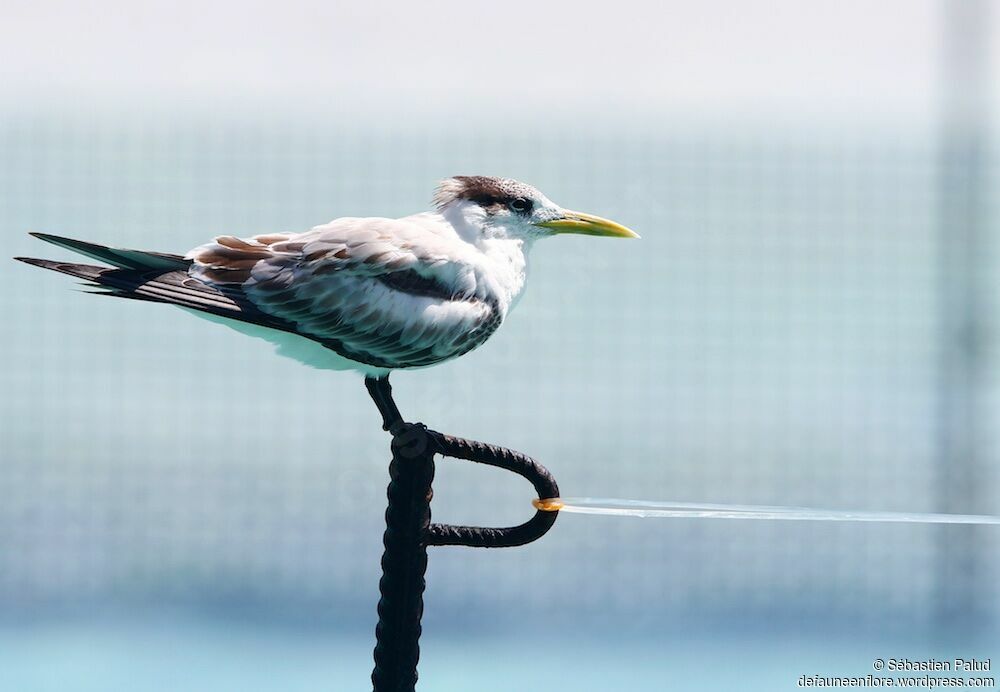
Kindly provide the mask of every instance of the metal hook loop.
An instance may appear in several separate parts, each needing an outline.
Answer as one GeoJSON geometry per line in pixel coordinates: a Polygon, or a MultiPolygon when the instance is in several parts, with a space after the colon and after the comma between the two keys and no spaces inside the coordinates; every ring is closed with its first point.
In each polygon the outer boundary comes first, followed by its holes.
{"type": "MultiPolygon", "coordinates": [[[[510,449],[427,430],[426,434],[432,439],[435,451],[443,456],[485,464],[514,472],[531,482],[540,500],[559,497],[559,490],[555,479],[547,469],[530,457],[510,449]]],[[[480,527],[433,523],[428,526],[426,533],[426,545],[459,545],[473,547],[515,547],[535,541],[546,533],[555,523],[559,511],[537,510],[533,517],[520,525],[512,527],[480,527]]]]}

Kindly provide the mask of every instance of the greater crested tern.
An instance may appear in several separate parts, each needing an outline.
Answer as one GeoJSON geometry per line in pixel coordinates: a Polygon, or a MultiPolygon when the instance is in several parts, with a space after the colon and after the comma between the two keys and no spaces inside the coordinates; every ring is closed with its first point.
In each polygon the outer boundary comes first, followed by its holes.
{"type": "Polygon", "coordinates": [[[566,233],[628,238],[639,237],[633,231],[608,219],[563,209],[532,186],[510,179],[480,176],[457,176],[442,181],[434,194],[435,210],[397,219],[343,217],[301,233],[276,233],[244,238],[223,235],[182,255],[115,248],[36,232],[35,237],[112,265],[102,266],[19,257],[20,261],[82,278],[113,296],[176,305],[278,345],[280,353],[324,369],[355,369],[370,378],[384,378],[394,369],[427,367],[464,354],[485,342],[503,322],[524,291],[527,273],[527,254],[536,239],[566,233]]]}

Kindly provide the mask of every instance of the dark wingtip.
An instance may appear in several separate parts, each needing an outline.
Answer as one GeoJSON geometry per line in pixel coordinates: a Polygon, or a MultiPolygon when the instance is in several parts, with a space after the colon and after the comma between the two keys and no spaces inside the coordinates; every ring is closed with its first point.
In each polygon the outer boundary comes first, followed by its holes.
{"type": "Polygon", "coordinates": [[[13,258],[14,260],[22,262],[36,266],[40,266],[44,267],[50,261],[36,258],[18,256],[13,258]]]}
{"type": "Polygon", "coordinates": [[[28,235],[46,242],[58,244],[61,242],[72,242],[72,239],[56,235],[35,231],[29,231],[28,235]]]}

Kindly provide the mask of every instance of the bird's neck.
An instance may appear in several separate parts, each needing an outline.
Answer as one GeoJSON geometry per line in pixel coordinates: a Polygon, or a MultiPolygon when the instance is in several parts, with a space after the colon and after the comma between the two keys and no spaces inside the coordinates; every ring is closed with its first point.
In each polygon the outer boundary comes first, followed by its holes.
{"type": "Polygon", "coordinates": [[[493,300],[505,315],[518,301],[526,283],[527,267],[527,255],[532,243],[531,238],[513,238],[500,235],[491,235],[485,231],[481,209],[478,205],[458,204],[451,207],[441,215],[463,241],[473,249],[476,292],[481,298],[493,300]]]}
{"type": "Polygon", "coordinates": [[[478,244],[484,259],[484,264],[477,278],[482,287],[495,297],[505,314],[517,303],[525,287],[527,276],[527,256],[531,241],[520,239],[494,239],[482,239],[478,244]]]}

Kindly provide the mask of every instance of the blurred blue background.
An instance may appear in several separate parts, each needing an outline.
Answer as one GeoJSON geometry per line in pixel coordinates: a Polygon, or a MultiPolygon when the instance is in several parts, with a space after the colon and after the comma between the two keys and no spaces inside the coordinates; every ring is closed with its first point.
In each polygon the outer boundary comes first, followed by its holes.
{"type": "MultiPolygon", "coordinates": [[[[0,223],[8,255],[70,256],[25,235],[34,229],[121,246],[183,252],[215,235],[301,230],[341,215],[403,215],[427,208],[436,180],[455,174],[502,174],[531,182],[560,204],[617,219],[643,234],[637,243],[559,237],[536,246],[527,296],[497,336],[467,357],[431,370],[393,376],[403,414],[441,430],[522,450],[550,467],[566,495],[794,505],[847,509],[1000,513],[998,293],[998,14],[987,2],[894,2],[598,3],[235,4],[6,3],[0,37],[0,223]]],[[[14,690],[355,690],[369,686],[389,445],[358,376],[312,370],[273,355],[271,347],[169,308],[86,296],[67,278],[2,261],[0,364],[0,688],[14,690]]],[[[998,532],[993,528],[605,518],[566,514],[542,541],[518,550],[433,549],[428,574],[420,688],[428,690],[795,689],[800,674],[866,675],[875,657],[946,658],[999,654],[998,532]]],[[[433,509],[436,520],[500,525],[530,516],[530,487],[502,472],[444,460],[438,466],[433,509]]]]}

